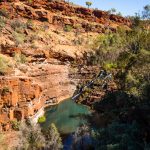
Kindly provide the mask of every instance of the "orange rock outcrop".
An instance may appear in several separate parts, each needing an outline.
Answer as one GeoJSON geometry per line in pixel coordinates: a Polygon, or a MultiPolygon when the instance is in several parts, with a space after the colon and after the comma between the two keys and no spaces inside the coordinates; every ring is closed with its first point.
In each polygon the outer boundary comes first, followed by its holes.
{"type": "Polygon", "coordinates": [[[37,111],[43,107],[44,103],[45,102],[41,99],[42,91],[41,87],[37,84],[33,83],[33,82],[30,78],[16,77],[0,77],[0,112],[1,110],[0,122],[3,128],[10,121],[11,121],[15,120],[20,121],[24,119],[34,115],[37,111]]]}
{"type": "Polygon", "coordinates": [[[4,4],[6,3],[0,3],[0,8],[4,8],[5,7],[8,12],[11,12],[11,16],[12,18],[23,17],[30,19],[39,20],[44,22],[45,21],[49,22],[51,24],[57,25],[61,26],[70,25],[74,28],[76,28],[79,23],[81,27],[82,28],[86,31],[99,32],[104,32],[108,27],[112,30],[114,30],[114,24],[117,26],[123,25],[124,26],[130,27],[131,26],[131,22],[129,19],[119,16],[111,14],[107,13],[109,12],[99,10],[89,9],[82,7],[76,7],[67,3],[62,1],[62,2],[53,1],[49,2],[48,0],[38,1],[38,0],[31,3],[30,3],[25,0],[21,0],[21,2],[18,1],[10,3],[4,4]]]}

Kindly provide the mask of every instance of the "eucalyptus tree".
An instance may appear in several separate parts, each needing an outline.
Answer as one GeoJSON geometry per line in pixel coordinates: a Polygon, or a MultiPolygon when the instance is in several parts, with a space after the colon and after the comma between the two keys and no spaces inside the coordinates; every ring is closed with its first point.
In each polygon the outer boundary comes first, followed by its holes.
{"type": "Polygon", "coordinates": [[[116,14],[117,10],[114,8],[110,8],[112,9],[108,10],[108,13],[111,14],[116,14]]]}
{"type": "Polygon", "coordinates": [[[19,150],[20,149],[33,149],[31,150],[41,149],[45,147],[45,138],[42,132],[41,133],[41,128],[37,123],[36,125],[30,124],[28,125],[24,123],[23,122],[20,128],[20,132],[21,132],[20,136],[21,142],[19,150]]]}
{"type": "Polygon", "coordinates": [[[88,6],[88,10],[89,8],[92,4],[92,2],[88,1],[86,1],[86,5],[88,6]]]}
{"type": "Polygon", "coordinates": [[[50,125],[46,133],[46,148],[49,149],[54,150],[58,150],[63,148],[62,141],[62,140],[58,131],[54,123],[50,124],[50,125]]]}
{"type": "Polygon", "coordinates": [[[146,5],[144,8],[143,12],[142,13],[143,18],[149,20],[150,18],[150,5],[146,5]]]}

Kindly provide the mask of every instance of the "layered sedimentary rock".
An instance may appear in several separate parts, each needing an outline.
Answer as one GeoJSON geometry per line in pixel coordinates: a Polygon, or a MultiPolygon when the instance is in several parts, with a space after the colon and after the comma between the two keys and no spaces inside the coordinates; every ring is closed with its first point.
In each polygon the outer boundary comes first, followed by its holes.
{"type": "Polygon", "coordinates": [[[1,118],[0,122],[2,126],[0,127],[4,129],[4,130],[8,130],[4,128],[6,128],[7,124],[9,124],[9,121],[16,120],[20,121],[24,119],[25,118],[29,118],[29,117],[34,115],[37,111],[43,107],[44,102],[41,98],[42,94],[42,90],[40,86],[38,84],[34,83],[33,82],[31,78],[23,77],[15,77],[11,76],[13,77],[0,77],[0,112],[1,110],[0,118],[1,118]]]}
{"type": "Polygon", "coordinates": [[[60,2],[54,1],[56,2],[50,2],[46,0],[42,1],[36,1],[31,3],[27,2],[25,0],[23,1],[14,2],[6,4],[2,4],[1,3],[0,8],[4,8],[5,7],[10,13],[11,11],[11,16],[12,18],[16,18],[21,16],[26,18],[31,19],[39,20],[43,22],[46,21],[52,24],[61,26],[70,25],[76,29],[79,24],[81,29],[82,28],[86,31],[100,32],[104,32],[108,27],[113,31],[116,27],[121,25],[129,27],[131,26],[131,22],[129,19],[119,16],[114,15],[104,11],[89,9],[82,7],[76,7],[69,4],[65,2],[60,2]]]}
{"type": "Polygon", "coordinates": [[[19,73],[17,76],[1,77],[0,80],[0,109],[1,113],[0,118],[0,122],[2,126],[2,127],[4,131],[7,125],[8,125],[10,121],[15,120],[21,121],[21,120],[29,118],[34,118],[38,119],[38,115],[42,111],[44,107],[55,104],[59,103],[59,102],[72,96],[75,89],[75,86],[68,77],[69,71],[69,70],[68,66],[62,65],[39,64],[34,64],[30,67],[25,65],[19,66],[23,69],[27,69],[26,76],[19,76],[19,73]]]}
{"type": "Polygon", "coordinates": [[[72,84],[71,80],[68,76],[69,72],[69,66],[65,65],[42,64],[38,64],[32,67],[31,68],[30,72],[28,72],[28,76],[31,76],[34,80],[35,82],[40,84],[43,90],[43,97],[41,97],[45,99],[46,100],[50,100],[55,102],[53,103],[56,103],[68,98],[71,97],[75,89],[75,85],[73,84],[72,84]]]}
{"type": "MultiPolygon", "coordinates": [[[[69,74],[75,79],[80,79],[79,82],[78,87],[75,93],[76,96],[82,88],[82,93],[75,99],[76,101],[89,106],[91,107],[97,102],[101,101],[103,97],[107,94],[115,91],[118,89],[117,85],[113,79],[115,72],[111,72],[112,73],[110,78],[109,79],[103,78],[98,77],[99,74],[101,70],[100,69],[98,66],[81,66],[78,68],[78,72],[75,74],[69,74]]],[[[109,72],[107,72],[107,76],[108,75],[111,73],[109,72]]]]}

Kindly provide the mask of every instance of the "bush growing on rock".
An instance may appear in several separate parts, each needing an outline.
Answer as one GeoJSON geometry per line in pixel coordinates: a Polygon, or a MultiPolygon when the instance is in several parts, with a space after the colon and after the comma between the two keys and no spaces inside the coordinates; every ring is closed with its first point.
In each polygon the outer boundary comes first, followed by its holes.
{"type": "Polygon", "coordinates": [[[12,70],[13,63],[12,60],[5,56],[1,54],[0,55],[0,75],[4,75],[8,73],[12,70]]]}
{"type": "Polygon", "coordinates": [[[14,58],[17,63],[22,63],[22,64],[26,62],[27,60],[26,56],[23,54],[16,54],[15,52],[14,58]]]}
{"type": "Polygon", "coordinates": [[[38,123],[44,123],[46,121],[46,117],[44,116],[40,117],[39,116],[38,123]]]}
{"type": "Polygon", "coordinates": [[[28,19],[26,23],[26,26],[28,29],[35,30],[35,26],[34,22],[30,19],[28,19]]]}
{"type": "Polygon", "coordinates": [[[8,18],[9,18],[9,14],[8,13],[5,9],[1,9],[0,12],[0,16],[2,16],[8,18]]]}
{"type": "Polygon", "coordinates": [[[13,32],[13,34],[12,34],[14,39],[17,46],[23,44],[24,44],[25,40],[25,35],[21,33],[13,32]]]}
{"type": "Polygon", "coordinates": [[[6,23],[6,19],[0,16],[0,31],[5,27],[6,23]]]}
{"type": "Polygon", "coordinates": [[[16,121],[11,121],[12,129],[18,131],[19,131],[20,126],[20,122],[19,122],[15,120],[16,121]]]}
{"type": "Polygon", "coordinates": [[[28,0],[28,3],[32,3],[34,1],[32,0],[28,0]]]}
{"type": "Polygon", "coordinates": [[[108,10],[108,13],[111,14],[116,14],[117,10],[114,8],[110,8],[112,9],[108,10]]]}
{"type": "Polygon", "coordinates": [[[4,87],[2,90],[2,95],[4,95],[8,92],[10,92],[10,91],[9,87],[4,87]]]}
{"type": "Polygon", "coordinates": [[[14,19],[11,23],[11,26],[13,30],[19,33],[22,33],[23,32],[26,27],[27,29],[26,23],[25,23],[22,21],[18,19],[15,20],[14,19]]]}
{"type": "Polygon", "coordinates": [[[68,25],[65,25],[64,30],[65,32],[69,32],[73,29],[72,26],[68,25]]]}

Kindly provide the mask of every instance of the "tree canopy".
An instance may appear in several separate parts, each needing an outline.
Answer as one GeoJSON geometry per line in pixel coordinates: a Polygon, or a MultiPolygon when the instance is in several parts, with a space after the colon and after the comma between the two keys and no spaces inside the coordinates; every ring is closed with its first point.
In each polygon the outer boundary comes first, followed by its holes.
{"type": "Polygon", "coordinates": [[[92,2],[88,1],[86,1],[86,6],[87,4],[88,8],[92,5],[92,2]]]}
{"type": "Polygon", "coordinates": [[[150,19],[150,5],[146,5],[144,8],[143,12],[142,12],[144,20],[145,19],[150,19]]]}

